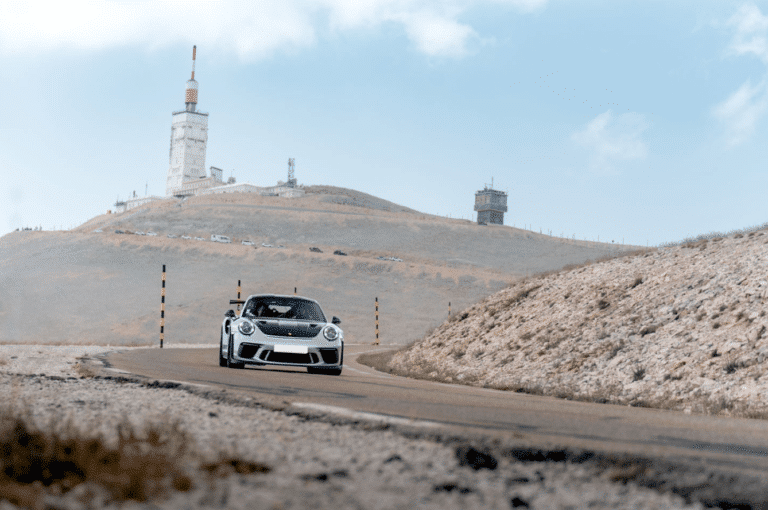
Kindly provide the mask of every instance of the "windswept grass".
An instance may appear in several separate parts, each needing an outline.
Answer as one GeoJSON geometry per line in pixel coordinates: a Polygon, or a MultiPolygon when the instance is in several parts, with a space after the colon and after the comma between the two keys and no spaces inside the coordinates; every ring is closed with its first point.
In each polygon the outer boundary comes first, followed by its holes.
{"type": "Polygon", "coordinates": [[[707,240],[718,241],[725,237],[743,238],[746,233],[749,237],[753,237],[758,232],[768,229],[768,222],[739,229],[735,229],[725,232],[715,231],[686,238],[680,241],[673,241],[660,244],[658,248],[667,248],[684,245],[690,248],[702,246],[701,241],[704,241],[704,247],[707,240]]]}
{"type": "MultiPolygon", "coordinates": [[[[189,450],[190,438],[175,424],[154,424],[138,429],[125,420],[118,427],[116,441],[108,441],[100,435],[89,435],[80,430],[70,421],[59,423],[52,421],[44,428],[34,426],[29,414],[5,408],[0,414],[0,501],[5,500],[16,506],[35,509],[42,508],[45,497],[63,495],[84,483],[106,495],[105,503],[134,501],[141,502],[162,497],[172,491],[186,492],[194,488],[194,454],[189,450]]],[[[243,474],[269,472],[268,466],[231,457],[222,457],[216,461],[201,464],[196,468],[211,475],[225,476],[234,472],[243,474]]]]}
{"type": "Polygon", "coordinates": [[[95,377],[96,373],[87,363],[86,361],[81,358],[73,365],[73,370],[82,378],[91,378],[95,377]]]}

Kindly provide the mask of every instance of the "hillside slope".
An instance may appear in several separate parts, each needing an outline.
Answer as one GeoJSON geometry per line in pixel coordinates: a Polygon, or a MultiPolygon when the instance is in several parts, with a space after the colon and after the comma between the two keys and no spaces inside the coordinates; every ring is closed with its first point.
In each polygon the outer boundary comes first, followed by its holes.
{"type": "Polygon", "coordinates": [[[395,372],[477,385],[595,401],[744,416],[768,416],[768,318],[766,314],[768,294],[768,236],[762,231],[707,241],[607,261],[568,271],[522,280],[456,315],[408,350],[398,353],[389,365],[395,372]]]}
{"type": "Polygon", "coordinates": [[[316,192],[296,200],[237,193],[156,202],[124,213],[102,215],[69,232],[15,232],[0,239],[0,342],[85,343],[137,344],[158,342],[161,265],[167,265],[166,338],[167,342],[216,343],[220,324],[241,279],[243,295],[261,292],[297,293],[319,300],[328,314],[341,317],[348,342],[372,342],[374,335],[374,298],[380,299],[381,343],[405,343],[415,340],[447,316],[449,301],[454,309],[466,307],[525,274],[610,255],[626,247],[560,240],[507,227],[480,227],[469,222],[429,216],[365,194],[339,188],[317,187],[316,192]],[[212,233],[233,237],[232,245],[209,242],[212,233]],[[156,232],[157,237],[117,234],[114,230],[156,232]],[[243,246],[241,240],[252,240],[256,246],[243,246]],[[403,261],[382,260],[378,257],[395,257],[403,261]],[[322,249],[322,253],[309,251],[310,246],[322,249]],[[341,249],[347,256],[332,254],[341,249]]]}

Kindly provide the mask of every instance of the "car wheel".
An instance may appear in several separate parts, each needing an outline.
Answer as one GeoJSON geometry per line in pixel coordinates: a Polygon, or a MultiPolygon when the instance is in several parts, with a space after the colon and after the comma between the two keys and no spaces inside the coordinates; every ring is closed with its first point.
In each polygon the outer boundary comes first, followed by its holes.
{"type": "Polygon", "coordinates": [[[222,367],[227,367],[227,360],[223,355],[223,328],[222,326],[220,337],[219,358],[219,366],[222,367]]]}
{"type": "Polygon", "coordinates": [[[236,362],[232,360],[233,346],[233,339],[231,333],[229,336],[228,352],[227,359],[227,364],[228,368],[240,369],[244,368],[244,363],[236,362]]]}

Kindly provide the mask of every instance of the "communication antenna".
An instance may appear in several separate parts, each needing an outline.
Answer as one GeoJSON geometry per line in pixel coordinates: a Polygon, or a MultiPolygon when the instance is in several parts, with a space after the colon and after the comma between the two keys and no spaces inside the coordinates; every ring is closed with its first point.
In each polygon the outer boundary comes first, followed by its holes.
{"type": "Polygon", "coordinates": [[[195,74],[196,46],[193,46],[193,55],[192,66],[191,79],[187,81],[185,95],[185,102],[187,111],[195,112],[198,98],[198,84],[194,78],[195,74]]]}
{"type": "Polygon", "coordinates": [[[294,179],[295,171],[295,158],[289,158],[288,161],[288,180],[287,182],[289,186],[291,186],[296,183],[295,182],[295,177],[294,179]]]}

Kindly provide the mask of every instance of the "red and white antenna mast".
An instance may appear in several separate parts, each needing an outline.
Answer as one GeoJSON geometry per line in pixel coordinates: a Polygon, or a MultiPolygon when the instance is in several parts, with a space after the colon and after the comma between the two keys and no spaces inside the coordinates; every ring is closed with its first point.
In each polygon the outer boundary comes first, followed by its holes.
{"type": "Polygon", "coordinates": [[[185,95],[186,111],[196,112],[196,107],[198,95],[198,84],[195,79],[196,46],[193,46],[193,51],[192,68],[191,79],[187,81],[185,95]]]}

